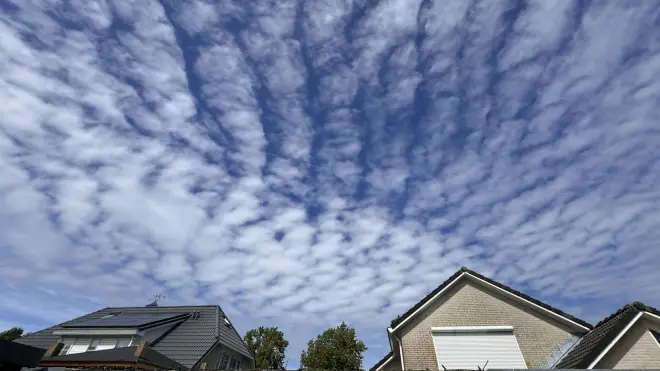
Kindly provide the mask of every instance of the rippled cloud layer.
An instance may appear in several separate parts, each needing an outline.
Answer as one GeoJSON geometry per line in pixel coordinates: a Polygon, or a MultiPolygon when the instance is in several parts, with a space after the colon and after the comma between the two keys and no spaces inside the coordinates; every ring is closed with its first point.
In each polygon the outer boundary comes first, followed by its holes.
{"type": "Polygon", "coordinates": [[[33,330],[102,306],[147,304],[154,292],[165,292],[168,304],[220,303],[242,330],[262,324],[282,326],[292,342],[288,367],[297,364],[300,350],[317,331],[346,319],[371,347],[364,362],[367,368],[387,351],[386,325],[463,265],[592,321],[630,300],[660,304],[660,223],[660,45],[659,10],[654,2],[482,1],[348,1],[44,1],[0,1],[0,269],[0,326],[19,324],[33,330]]]}

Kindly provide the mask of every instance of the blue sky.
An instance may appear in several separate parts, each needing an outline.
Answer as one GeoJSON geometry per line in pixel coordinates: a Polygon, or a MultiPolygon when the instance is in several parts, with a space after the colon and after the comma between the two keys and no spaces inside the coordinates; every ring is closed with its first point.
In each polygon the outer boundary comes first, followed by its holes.
{"type": "Polygon", "coordinates": [[[0,0],[0,290],[0,327],[20,325],[32,331],[105,306],[146,305],[158,291],[168,296],[163,304],[221,304],[242,332],[257,325],[280,326],[291,342],[288,367],[297,367],[301,349],[323,329],[346,320],[369,346],[363,366],[369,367],[387,352],[386,325],[463,265],[593,322],[634,299],[660,307],[660,124],[660,9],[654,1],[327,1],[184,1],[0,0]]]}

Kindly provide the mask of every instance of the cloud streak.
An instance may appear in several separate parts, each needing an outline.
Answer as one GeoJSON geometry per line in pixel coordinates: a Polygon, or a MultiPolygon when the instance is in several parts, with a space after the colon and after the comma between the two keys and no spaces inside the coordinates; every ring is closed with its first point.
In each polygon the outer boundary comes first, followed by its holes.
{"type": "Polygon", "coordinates": [[[387,345],[382,328],[463,265],[593,320],[627,301],[657,302],[660,229],[660,132],[657,127],[660,72],[657,12],[651,5],[614,2],[570,3],[384,1],[212,2],[194,1],[0,2],[0,99],[3,103],[0,136],[0,264],[6,283],[0,286],[2,317],[35,329],[102,305],[143,305],[155,291],[166,291],[169,303],[220,303],[242,328],[269,322],[289,330],[292,341],[290,366],[313,332],[343,320],[355,323],[370,347],[365,366],[380,358],[387,345]],[[38,309],[46,304],[61,308],[57,315],[38,309]]]}

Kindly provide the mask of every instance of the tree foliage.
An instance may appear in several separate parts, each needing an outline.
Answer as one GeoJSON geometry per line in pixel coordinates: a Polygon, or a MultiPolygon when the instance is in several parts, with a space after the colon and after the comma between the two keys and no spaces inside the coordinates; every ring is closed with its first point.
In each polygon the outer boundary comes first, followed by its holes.
{"type": "Polygon", "coordinates": [[[0,340],[3,340],[12,341],[19,338],[23,335],[24,330],[19,327],[15,327],[8,330],[1,332],[0,333],[0,340]]]}
{"type": "Polygon", "coordinates": [[[266,328],[262,326],[256,329],[253,329],[247,332],[244,339],[248,347],[255,355],[255,368],[260,369],[280,370],[284,368],[285,351],[289,343],[284,337],[284,333],[276,327],[270,327],[266,328]]]}
{"type": "Polygon", "coordinates": [[[355,330],[343,322],[338,327],[327,329],[315,339],[308,342],[308,349],[302,352],[301,357],[300,364],[303,369],[349,370],[359,371],[362,367],[363,354],[367,349],[366,345],[357,338],[355,330]]]}

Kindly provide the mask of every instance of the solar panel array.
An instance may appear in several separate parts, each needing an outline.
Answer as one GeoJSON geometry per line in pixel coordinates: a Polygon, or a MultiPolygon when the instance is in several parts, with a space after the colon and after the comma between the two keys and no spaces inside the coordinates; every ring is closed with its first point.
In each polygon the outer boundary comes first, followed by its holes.
{"type": "Polygon", "coordinates": [[[77,328],[84,327],[129,327],[131,328],[145,326],[152,323],[162,321],[187,314],[186,312],[170,313],[164,313],[121,313],[112,317],[93,319],[91,320],[74,322],[63,326],[64,327],[73,327],[77,328]]]}

